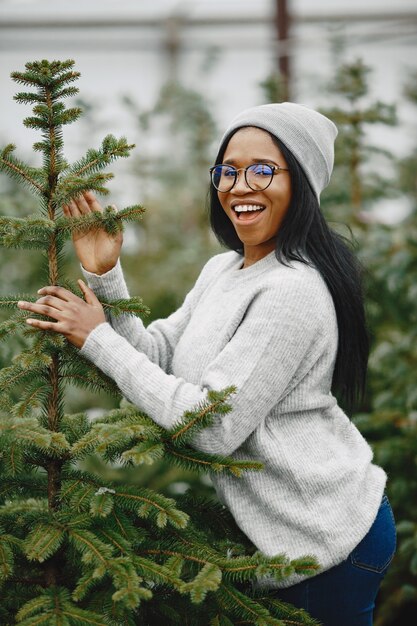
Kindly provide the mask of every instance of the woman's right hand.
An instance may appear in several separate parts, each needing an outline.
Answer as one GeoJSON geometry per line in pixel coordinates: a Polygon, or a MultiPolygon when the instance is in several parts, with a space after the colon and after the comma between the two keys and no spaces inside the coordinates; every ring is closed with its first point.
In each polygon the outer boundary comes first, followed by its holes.
{"type": "MultiPolygon", "coordinates": [[[[93,229],[73,233],[73,241],[75,250],[79,260],[84,268],[88,271],[100,275],[105,273],[115,266],[119,258],[123,240],[122,232],[119,232],[114,235],[109,234],[103,229],[93,229]]],[[[78,217],[96,211],[103,212],[103,208],[97,200],[93,192],[87,191],[75,199],[70,201],[69,204],[63,205],[63,212],[66,217],[78,217]]]]}

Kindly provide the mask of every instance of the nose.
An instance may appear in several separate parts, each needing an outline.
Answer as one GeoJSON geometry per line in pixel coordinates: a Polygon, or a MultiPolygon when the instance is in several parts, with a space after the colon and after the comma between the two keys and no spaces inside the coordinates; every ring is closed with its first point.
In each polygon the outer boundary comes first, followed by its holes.
{"type": "Polygon", "coordinates": [[[237,172],[237,178],[235,184],[231,190],[231,193],[239,194],[243,194],[247,193],[251,191],[250,187],[247,185],[245,177],[245,173],[243,169],[239,169],[237,172]]]}

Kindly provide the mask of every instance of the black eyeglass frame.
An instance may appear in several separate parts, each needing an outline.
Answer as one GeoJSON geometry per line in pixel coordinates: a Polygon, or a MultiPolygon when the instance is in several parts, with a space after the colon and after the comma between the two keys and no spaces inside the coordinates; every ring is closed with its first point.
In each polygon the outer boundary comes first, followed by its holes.
{"type": "Polygon", "coordinates": [[[250,165],[245,168],[236,168],[232,165],[220,163],[213,166],[209,169],[211,177],[211,182],[216,190],[222,193],[227,193],[231,191],[235,185],[237,181],[238,177],[238,173],[243,169],[246,185],[253,191],[263,191],[269,187],[272,182],[274,176],[281,171],[289,171],[289,169],[279,166],[272,165],[268,163],[254,163],[250,165]],[[247,177],[247,173],[248,169],[258,165],[265,165],[269,167],[272,171],[269,183],[264,188],[260,189],[254,189],[248,182],[247,177]],[[220,166],[230,167],[229,168],[234,171],[234,180],[229,190],[223,191],[217,188],[213,180],[213,171],[220,166]]]}

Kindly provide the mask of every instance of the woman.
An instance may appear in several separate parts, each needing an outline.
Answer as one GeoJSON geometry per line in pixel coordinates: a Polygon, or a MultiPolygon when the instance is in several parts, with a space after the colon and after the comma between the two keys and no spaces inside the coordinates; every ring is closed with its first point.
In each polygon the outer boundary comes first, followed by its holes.
{"type": "MultiPolygon", "coordinates": [[[[211,172],[211,224],[219,240],[232,250],[210,259],[181,307],[166,320],[156,320],[146,330],[138,318],[106,318],[97,297],[124,298],[128,296],[119,261],[122,235],[110,236],[103,231],[74,236],[74,245],[90,287],[80,281],[85,301],[60,287],[44,287],[37,303],[20,303],[21,308],[52,317],[53,322],[27,319],[31,326],[64,334],[84,355],[115,380],[123,394],[161,426],[170,429],[183,413],[205,400],[208,390],[237,386],[231,401],[233,410],[196,435],[192,443],[197,450],[264,462],[263,472],[247,472],[240,478],[220,474],[213,477],[218,495],[229,508],[241,529],[262,552],[269,556],[284,552],[291,558],[314,553],[323,569],[311,578],[295,575],[282,581],[263,579],[258,583],[276,596],[306,609],[327,626],[370,626],[376,593],[395,551],[395,525],[384,489],[387,475],[372,462],[372,450],[340,407],[331,391],[337,391],[349,406],[361,396],[364,390],[368,350],[359,272],[353,256],[340,237],[328,229],[319,208],[320,193],[330,180],[337,129],[328,118],[300,104],[284,103],[255,107],[242,112],[227,129],[211,172]]],[[[66,216],[77,216],[102,209],[91,192],[63,207],[66,216]]]]}

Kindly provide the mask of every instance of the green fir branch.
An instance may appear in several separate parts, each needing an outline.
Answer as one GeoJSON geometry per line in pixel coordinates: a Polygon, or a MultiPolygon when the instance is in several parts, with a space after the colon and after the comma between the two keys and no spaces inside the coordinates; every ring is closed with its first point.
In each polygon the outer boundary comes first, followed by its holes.
{"type": "Polygon", "coordinates": [[[35,417],[27,417],[23,418],[19,417],[5,417],[0,422],[0,443],[2,438],[5,437],[12,439],[10,440],[25,446],[29,442],[42,447],[47,447],[51,442],[52,436],[50,431],[40,426],[38,419],[35,417]]]}
{"type": "Polygon", "coordinates": [[[10,458],[10,469],[14,468],[13,474],[19,473],[19,471],[17,463],[22,461],[22,456],[24,452],[28,454],[41,454],[47,457],[66,459],[69,458],[69,451],[70,447],[63,433],[52,431],[41,426],[36,417],[12,417],[3,419],[0,423],[0,443],[5,450],[4,454],[13,453],[14,458],[10,458]]]}
{"type": "Polygon", "coordinates": [[[86,413],[81,412],[74,414],[65,414],[61,420],[60,427],[70,445],[72,446],[81,438],[88,433],[91,427],[90,421],[86,413]]]}
{"type": "MultiPolygon", "coordinates": [[[[77,177],[73,176],[66,179],[65,182],[59,183],[56,188],[53,200],[56,207],[60,207],[64,204],[67,204],[72,199],[87,191],[92,190],[99,194],[106,195],[109,193],[108,189],[103,185],[115,176],[111,173],[95,173],[85,178],[77,177]]],[[[65,218],[68,219],[81,219],[79,218],[65,218]]],[[[59,224],[57,220],[57,227],[59,224]]]]}
{"type": "MultiPolygon", "coordinates": [[[[26,330],[28,327],[26,320],[29,316],[29,312],[18,311],[18,312],[3,322],[0,323],[0,341],[8,338],[12,335],[20,331],[26,330]]],[[[8,308],[16,308],[16,303],[11,301],[8,295],[5,306],[8,308]]],[[[2,306],[1,297],[0,299],[0,306],[2,306]]]]}
{"type": "Polygon", "coordinates": [[[161,541],[158,547],[143,550],[142,554],[164,555],[204,565],[214,565],[221,570],[223,580],[229,584],[246,583],[265,577],[270,577],[280,581],[294,574],[313,575],[320,569],[315,558],[308,555],[298,559],[291,560],[284,554],[268,557],[258,551],[251,555],[225,557],[214,547],[210,547],[199,541],[178,537],[161,541]]]}
{"type": "Polygon", "coordinates": [[[173,463],[186,470],[203,472],[212,471],[217,473],[226,471],[235,476],[240,477],[243,471],[261,471],[264,467],[261,462],[240,460],[233,459],[232,457],[227,457],[205,453],[186,446],[173,446],[165,442],[165,451],[167,456],[173,463]]]}
{"type": "Polygon", "coordinates": [[[26,71],[22,72],[18,71],[11,72],[11,76],[14,81],[18,83],[27,85],[31,87],[35,86],[40,88],[42,93],[46,87],[50,87],[55,88],[63,83],[67,83],[77,81],[81,74],[72,69],[75,63],[72,59],[63,61],[54,61],[50,62],[46,60],[30,62],[25,63],[26,71]]]}
{"type": "Polygon", "coordinates": [[[21,103],[26,105],[29,104],[34,104],[43,103],[45,100],[44,96],[40,94],[31,92],[19,92],[12,97],[16,102],[21,103]]]}
{"type": "Polygon", "coordinates": [[[93,392],[105,392],[117,398],[120,398],[120,391],[115,382],[104,374],[96,367],[80,355],[78,351],[68,346],[68,350],[62,353],[61,380],[68,382],[80,387],[89,389],[93,392]]]}
{"type": "Polygon", "coordinates": [[[0,171],[4,172],[33,191],[37,194],[42,196],[45,194],[44,179],[40,170],[29,166],[12,155],[15,148],[14,144],[8,144],[0,153],[0,171]]]}
{"type": "Polygon", "coordinates": [[[139,205],[133,205],[126,207],[117,211],[117,217],[122,220],[134,222],[141,219],[146,210],[143,206],[139,205]]]}
{"type": "MultiPolygon", "coordinates": [[[[0,520],[4,527],[10,532],[16,533],[21,531],[30,532],[34,526],[42,522],[46,523],[50,522],[50,514],[48,508],[48,500],[44,497],[24,497],[23,492],[18,499],[13,499],[7,498],[4,503],[0,506],[0,520]],[[16,519],[19,519],[19,525],[16,527],[16,519]]],[[[21,544],[20,539],[16,538],[15,545],[20,549],[21,544]]],[[[13,484],[18,483],[18,478],[13,477],[9,480],[13,484]]],[[[5,481],[1,484],[6,486],[5,481]]]]}
{"type": "MultiPolygon", "coordinates": [[[[138,574],[130,558],[120,557],[113,558],[113,547],[103,542],[94,534],[89,531],[76,529],[68,532],[75,548],[81,552],[83,563],[94,566],[93,577],[100,579],[107,575],[111,577],[116,591],[112,594],[112,599],[130,609],[136,608],[143,599],[150,599],[152,595],[151,591],[140,586],[142,579],[138,574]]],[[[91,571],[81,579],[74,592],[74,597],[77,599],[84,596],[92,586],[91,571]]]]}
{"type": "Polygon", "coordinates": [[[94,173],[110,164],[114,160],[121,157],[124,158],[128,157],[131,151],[136,146],[133,144],[128,144],[125,137],[121,137],[120,139],[116,139],[113,135],[109,134],[103,140],[101,148],[97,150],[93,149],[89,149],[84,157],[69,167],[67,176],[60,180],[60,185],[65,186],[69,177],[83,177],[87,174],[94,173]]]}
{"type": "MultiPolygon", "coordinates": [[[[88,486],[92,486],[94,491],[103,486],[102,482],[95,476],[85,471],[77,471],[72,468],[63,474],[63,480],[60,492],[60,499],[64,502],[69,503],[72,508],[73,504],[71,499],[80,487],[88,486]]],[[[83,508],[87,510],[88,506],[83,508]]]]}
{"type": "Polygon", "coordinates": [[[94,612],[75,606],[71,600],[69,592],[66,588],[52,586],[43,590],[42,594],[27,602],[20,609],[17,614],[17,623],[22,626],[108,626],[108,624],[102,616],[94,612]]]}
{"type": "MultiPolygon", "coordinates": [[[[11,295],[0,296],[0,307],[9,308],[15,310],[17,309],[17,304],[19,300],[23,300],[29,302],[34,302],[39,298],[30,295],[22,294],[15,294],[11,295]]],[[[27,316],[29,314],[18,311],[22,315],[27,316]]]]}
{"type": "Polygon", "coordinates": [[[57,525],[43,524],[38,524],[29,534],[23,544],[23,550],[28,560],[33,561],[37,561],[41,563],[55,554],[63,542],[65,535],[65,529],[57,525]]]}
{"type": "Polygon", "coordinates": [[[173,569],[155,562],[142,556],[134,555],[132,557],[132,562],[139,573],[144,579],[153,581],[155,583],[168,585],[179,591],[183,592],[184,588],[184,583],[173,569]]]}
{"type": "Polygon", "coordinates": [[[11,441],[8,446],[3,448],[2,455],[2,471],[4,476],[11,477],[16,477],[23,472],[23,452],[21,446],[15,441],[11,441]]]}
{"type": "Polygon", "coordinates": [[[0,393],[10,393],[14,387],[27,383],[31,383],[34,376],[40,376],[46,373],[48,367],[44,364],[40,364],[35,358],[32,359],[30,355],[27,353],[21,356],[14,364],[8,367],[4,368],[0,371],[0,393]]]}
{"type": "Polygon", "coordinates": [[[311,617],[305,610],[297,608],[276,598],[266,595],[268,596],[261,596],[259,600],[270,612],[273,616],[281,620],[284,626],[321,626],[321,622],[311,617]]]}
{"type": "Polygon", "coordinates": [[[13,574],[14,566],[14,556],[12,548],[10,542],[11,537],[5,533],[3,528],[0,527],[0,584],[7,579],[13,574]]]}
{"type": "Polygon", "coordinates": [[[141,465],[143,464],[150,465],[162,459],[165,453],[165,447],[161,442],[149,440],[137,444],[132,448],[129,449],[122,453],[121,458],[125,461],[137,465],[141,465]]]}
{"type": "Polygon", "coordinates": [[[132,541],[129,541],[118,532],[114,530],[112,526],[109,525],[112,523],[112,518],[113,508],[109,517],[108,515],[105,521],[107,525],[103,527],[99,527],[96,531],[97,536],[104,541],[111,544],[115,549],[119,556],[133,556],[133,535],[132,537],[132,541]]]}
{"type": "Polygon", "coordinates": [[[107,567],[109,559],[113,558],[114,551],[112,546],[102,541],[91,531],[81,528],[68,528],[68,537],[75,550],[79,552],[82,558],[82,562],[87,565],[91,565],[95,567],[107,567]]]}
{"type": "Polygon", "coordinates": [[[115,499],[122,510],[133,512],[141,518],[146,519],[151,518],[156,524],[158,528],[164,528],[169,522],[174,528],[181,529],[185,528],[189,520],[189,516],[184,512],[176,508],[176,503],[174,499],[165,497],[161,494],[145,488],[131,488],[133,487],[119,488],[115,487],[115,499]]]}
{"type": "Polygon", "coordinates": [[[225,610],[232,616],[237,619],[250,621],[248,623],[258,624],[264,626],[284,626],[281,620],[272,617],[268,609],[239,591],[227,583],[222,583],[217,592],[216,597],[221,608],[225,610]]]}
{"type": "Polygon", "coordinates": [[[33,471],[29,472],[26,466],[23,471],[16,477],[6,476],[2,474],[0,477],[0,503],[4,502],[10,495],[19,491],[22,498],[27,498],[44,495],[46,491],[46,475],[33,471]]]}
{"type": "Polygon", "coordinates": [[[303,575],[312,575],[316,574],[319,567],[315,558],[311,556],[306,556],[301,559],[290,560],[285,554],[280,554],[273,557],[268,557],[260,552],[255,552],[251,557],[239,556],[231,558],[220,558],[216,562],[221,568],[227,581],[234,583],[241,583],[260,578],[271,576],[277,581],[281,581],[296,573],[303,575]]]}
{"type": "Polygon", "coordinates": [[[222,574],[221,570],[217,565],[210,563],[206,563],[193,580],[183,585],[181,591],[190,593],[191,601],[195,604],[199,604],[205,599],[208,592],[213,591],[217,591],[222,580],[222,574]]]}
{"type": "Polygon", "coordinates": [[[53,221],[48,219],[36,216],[30,216],[24,219],[18,218],[0,216],[0,245],[9,248],[45,249],[49,244],[50,239],[55,229],[55,225],[53,221]]]}
{"type": "Polygon", "coordinates": [[[139,439],[149,439],[154,440],[160,434],[160,429],[146,417],[146,419],[132,415],[122,419],[108,422],[98,421],[94,423],[89,431],[73,445],[72,452],[74,457],[78,458],[94,451],[109,457],[120,454],[133,442],[139,439]]]}
{"type": "Polygon", "coordinates": [[[93,517],[105,518],[112,512],[114,503],[113,494],[114,490],[107,488],[100,488],[95,492],[93,496],[90,500],[90,512],[93,517]]]}
{"type": "Polygon", "coordinates": [[[72,594],[72,598],[77,602],[83,600],[100,582],[105,575],[104,571],[102,576],[98,576],[95,568],[94,570],[90,570],[79,578],[77,582],[76,586],[72,594]]]}
{"type": "Polygon", "coordinates": [[[196,409],[185,412],[179,424],[177,425],[168,432],[168,438],[173,445],[181,446],[189,442],[196,432],[212,424],[215,416],[226,414],[232,410],[232,406],[226,403],[227,399],[236,391],[236,386],[230,386],[220,391],[209,390],[206,401],[202,402],[196,409]]]}
{"type": "Polygon", "coordinates": [[[118,299],[109,301],[102,299],[100,301],[105,311],[110,312],[113,317],[117,317],[123,314],[130,315],[142,318],[150,314],[149,308],[145,305],[140,297],[132,297],[128,299],[118,299]]]}
{"type": "Polygon", "coordinates": [[[131,559],[120,557],[110,561],[108,565],[108,570],[113,581],[116,591],[112,596],[113,601],[119,603],[129,609],[133,609],[137,608],[142,600],[149,600],[153,595],[151,591],[145,588],[140,585],[143,579],[139,576],[131,559]]]}
{"type": "Polygon", "coordinates": [[[141,425],[146,429],[149,437],[160,438],[165,431],[163,428],[158,425],[148,416],[136,406],[124,400],[122,400],[123,406],[111,410],[106,414],[99,417],[94,420],[94,424],[114,424],[119,423],[123,425],[131,424],[132,426],[141,425]]]}
{"type": "Polygon", "coordinates": [[[61,498],[65,499],[69,499],[69,505],[72,510],[79,512],[86,512],[91,510],[91,502],[98,490],[102,488],[102,487],[96,484],[88,483],[81,481],[68,485],[66,480],[61,491],[61,498]]]}
{"type": "Polygon", "coordinates": [[[34,108],[35,115],[26,117],[23,121],[23,124],[28,128],[36,130],[48,131],[52,127],[57,127],[69,124],[74,122],[82,115],[82,110],[79,108],[64,109],[60,103],[51,107],[46,107],[43,105],[36,105],[34,108]]]}
{"type": "MultiPolygon", "coordinates": [[[[106,206],[102,212],[95,211],[78,217],[61,217],[56,220],[55,223],[58,234],[63,237],[67,237],[74,233],[86,231],[103,229],[111,235],[123,230],[123,221],[136,221],[141,219],[145,209],[139,205],[134,205],[120,210],[116,211],[113,206],[106,206]]],[[[64,204],[80,193],[95,188],[89,185],[89,181],[85,181],[81,179],[80,182],[81,187],[74,190],[72,189],[68,191],[66,196],[62,196],[58,201],[56,198],[57,204],[64,204]]]]}

